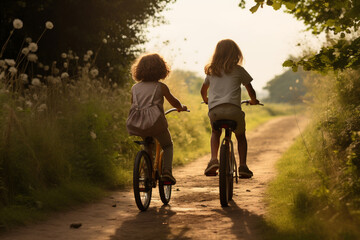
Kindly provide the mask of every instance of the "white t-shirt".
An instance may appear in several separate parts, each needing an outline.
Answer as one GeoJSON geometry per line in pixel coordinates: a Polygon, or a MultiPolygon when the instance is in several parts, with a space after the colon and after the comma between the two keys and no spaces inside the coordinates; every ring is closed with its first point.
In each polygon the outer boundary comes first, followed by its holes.
{"type": "Polygon", "coordinates": [[[209,84],[208,99],[208,104],[209,110],[221,104],[228,103],[233,104],[241,108],[241,84],[246,85],[250,83],[253,79],[245,69],[238,65],[234,67],[231,73],[227,74],[223,73],[221,77],[207,75],[205,79],[205,84],[209,84]]]}

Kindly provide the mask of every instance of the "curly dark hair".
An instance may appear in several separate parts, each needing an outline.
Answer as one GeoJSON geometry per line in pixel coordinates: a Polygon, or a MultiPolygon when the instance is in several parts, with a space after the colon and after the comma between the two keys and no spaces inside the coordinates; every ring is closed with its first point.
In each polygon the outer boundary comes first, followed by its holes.
{"type": "Polygon", "coordinates": [[[131,70],[133,79],[136,81],[150,82],[151,81],[158,81],[162,79],[164,79],[168,76],[170,72],[170,68],[169,66],[160,55],[159,55],[155,53],[153,54],[148,54],[138,58],[132,66],[131,70]]]}

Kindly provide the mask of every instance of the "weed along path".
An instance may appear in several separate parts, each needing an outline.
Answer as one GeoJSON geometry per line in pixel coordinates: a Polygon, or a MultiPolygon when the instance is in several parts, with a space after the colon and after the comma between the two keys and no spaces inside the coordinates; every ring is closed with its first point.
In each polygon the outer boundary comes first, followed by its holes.
{"type": "MultiPolygon", "coordinates": [[[[56,213],[47,221],[16,229],[9,233],[0,236],[2,240],[65,239],[84,239],[88,240],[97,239],[230,239],[262,239],[262,225],[266,208],[264,201],[265,192],[267,184],[275,175],[274,164],[281,155],[292,143],[295,137],[299,135],[299,130],[293,115],[274,119],[262,125],[248,134],[248,164],[255,176],[251,179],[241,179],[238,184],[234,185],[234,198],[229,207],[224,208],[220,207],[218,184],[218,177],[204,177],[203,172],[210,156],[203,157],[185,166],[173,170],[178,183],[174,186],[170,205],[166,206],[162,205],[157,189],[153,190],[153,199],[147,212],[139,212],[135,204],[132,189],[114,193],[110,196],[97,203],[87,205],[78,209],[62,213],[56,213]],[[82,223],[80,228],[69,228],[72,223],[82,223]]],[[[299,122],[300,129],[304,129],[307,120],[300,117],[299,122]]]]}

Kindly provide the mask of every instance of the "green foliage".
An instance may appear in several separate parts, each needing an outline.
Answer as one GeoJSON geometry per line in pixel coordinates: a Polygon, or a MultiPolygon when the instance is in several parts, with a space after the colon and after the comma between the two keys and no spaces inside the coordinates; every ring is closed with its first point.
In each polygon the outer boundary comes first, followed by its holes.
{"type": "Polygon", "coordinates": [[[312,117],[314,121],[303,135],[303,139],[298,139],[292,148],[283,156],[278,165],[279,175],[269,188],[270,209],[267,218],[268,224],[274,227],[271,239],[294,239],[295,235],[300,239],[358,239],[360,235],[358,227],[360,223],[360,133],[360,90],[359,71],[349,70],[340,74],[323,76],[315,75],[310,75],[305,79],[305,83],[309,90],[308,99],[311,104],[312,117]]]}
{"type": "Polygon", "coordinates": [[[358,34],[360,18],[360,2],[349,0],[323,0],[319,1],[305,0],[255,0],[255,5],[249,10],[253,13],[257,11],[259,6],[263,7],[264,3],[273,7],[274,11],[280,9],[283,4],[286,8],[286,12],[294,15],[297,19],[302,21],[308,26],[308,30],[311,30],[313,34],[319,34],[323,32],[327,33],[328,38],[331,38],[331,44],[324,46],[318,53],[314,53],[304,56],[299,60],[295,62],[290,60],[285,61],[283,66],[288,67],[292,67],[295,72],[298,66],[302,66],[306,71],[313,70],[325,72],[331,70],[356,69],[360,64],[360,56],[359,52],[360,46],[360,39],[358,34]]]}
{"type": "MultiPolygon", "coordinates": [[[[303,80],[307,73],[303,71],[294,72],[288,69],[287,71],[269,81],[264,88],[264,89],[269,91],[269,97],[265,100],[271,102],[275,102],[282,103],[280,102],[295,103],[302,103],[302,99],[306,92],[306,88],[303,84],[303,80]]],[[[293,60],[288,60],[291,61],[293,60]]]]}
{"type": "Polygon", "coordinates": [[[11,39],[7,48],[3,56],[6,58],[11,58],[15,59],[19,51],[18,46],[21,46],[26,36],[32,38],[36,41],[41,34],[44,28],[45,21],[50,21],[54,23],[54,29],[48,32],[40,42],[42,50],[39,54],[41,59],[46,62],[58,60],[60,55],[63,51],[71,50],[78,54],[86,51],[100,45],[103,39],[107,39],[107,44],[102,47],[102,51],[97,57],[97,64],[101,69],[105,69],[108,61],[117,69],[114,72],[117,80],[121,80],[118,72],[127,72],[128,65],[141,50],[138,46],[145,42],[144,28],[150,21],[157,22],[160,20],[158,13],[164,9],[171,0],[101,0],[95,1],[73,0],[57,1],[53,0],[33,1],[19,0],[21,1],[2,0],[0,10],[0,45],[2,46],[12,28],[12,22],[15,18],[19,18],[25,23],[23,29],[17,30],[18,34],[11,39]]]}

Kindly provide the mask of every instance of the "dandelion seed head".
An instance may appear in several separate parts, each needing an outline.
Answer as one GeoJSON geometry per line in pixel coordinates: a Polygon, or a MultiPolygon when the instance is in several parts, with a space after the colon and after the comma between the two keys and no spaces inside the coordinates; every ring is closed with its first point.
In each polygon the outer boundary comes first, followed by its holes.
{"type": "Polygon", "coordinates": [[[113,86],[113,88],[117,88],[118,84],[117,86],[117,83],[114,83],[113,86]]]}
{"type": "Polygon", "coordinates": [[[296,79],[296,83],[299,83],[300,82],[299,79],[296,79]]]}
{"type": "Polygon", "coordinates": [[[93,77],[96,77],[99,73],[99,71],[98,70],[94,68],[95,69],[91,69],[90,71],[90,75],[93,77]]]}
{"type": "Polygon", "coordinates": [[[64,79],[69,77],[69,74],[67,72],[63,72],[61,75],[61,79],[64,79]]]}
{"type": "Polygon", "coordinates": [[[25,105],[28,107],[32,107],[32,105],[33,105],[31,101],[29,101],[29,100],[25,102],[25,105]]]}
{"type": "Polygon", "coordinates": [[[22,81],[22,82],[26,84],[27,82],[28,84],[28,75],[24,73],[21,73],[19,76],[19,77],[22,81]]]}
{"type": "Polygon", "coordinates": [[[107,44],[107,39],[105,38],[101,41],[105,44],[107,44]]]}
{"type": "Polygon", "coordinates": [[[90,57],[89,55],[85,54],[83,59],[84,61],[88,61],[90,57]]]}
{"type": "Polygon", "coordinates": [[[95,140],[97,137],[96,133],[95,133],[92,131],[90,131],[90,137],[95,140]]]}
{"type": "Polygon", "coordinates": [[[41,81],[37,78],[33,78],[31,82],[32,85],[35,86],[41,86],[41,81]]]}
{"type": "Polygon", "coordinates": [[[32,62],[36,62],[38,59],[37,55],[33,53],[29,53],[27,57],[28,61],[32,62]]]}
{"type": "Polygon", "coordinates": [[[12,59],[6,59],[4,60],[7,65],[11,67],[15,66],[16,62],[12,59]]]}
{"type": "Polygon", "coordinates": [[[38,45],[36,43],[32,42],[28,44],[30,45],[28,47],[31,52],[36,52],[38,49],[38,45]]]}
{"type": "Polygon", "coordinates": [[[79,60],[79,57],[77,56],[74,57],[75,60],[79,60]]]}
{"type": "Polygon", "coordinates": [[[45,65],[43,69],[45,70],[43,71],[48,71],[49,70],[49,66],[47,65],[45,65]]]}
{"type": "Polygon", "coordinates": [[[11,74],[11,75],[15,75],[17,72],[18,71],[17,68],[13,67],[11,67],[10,66],[9,71],[11,74]]]}
{"type": "Polygon", "coordinates": [[[66,62],[63,63],[64,68],[68,68],[68,63],[66,62]]]}
{"type": "Polygon", "coordinates": [[[292,91],[293,89],[292,85],[291,87],[290,85],[289,90],[292,91]]]}
{"type": "Polygon", "coordinates": [[[54,26],[52,22],[51,21],[47,21],[45,24],[46,29],[50,29],[49,30],[53,29],[54,26]]]}
{"type": "Polygon", "coordinates": [[[31,50],[27,47],[26,47],[22,49],[21,52],[22,54],[27,55],[30,51],[31,50]]]}
{"type": "Polygon", "coordinates": [[[67,54],[66,53],[62,53],[61,56],[61,57],[65,59],[66,57],[67,59],[67,54]]]}
{"type": "Polygon", "coordinates": [[[23,26],[23,22],[19,19],[14,19],[13,23],[13,27],[16,29],[21,29],[23,26]]]}
{"type": "Polygon", "coordinates": [[[54,76],[55,75],[59,74],[60,70],[58,68],[54,68],[53,71],[54,76]]]}
{"type": "Polygon", "coordinates": [[[93,55],[93,51],[92,50],[88,50],[87,53],[88,56],[92,56],[93,55]]]}
{"type": "Polygon", "coordinates": [[[46,104],[42,104],[38,107],[37,111],[38,109],[38,112],[42,112],[46,110],[47,110],[47,105],[46,104]]]}
{"type": "Polygon", "coordinates": [[[15,109],[18,111],[23,111],[23,108],[19,106],[15,109]]]}
{"type": "Polygon", "coordinates": [[[28,37],[26,37],[25,40],[25,42],[30,43],[32,42],[32,38],[28,37]]]}

